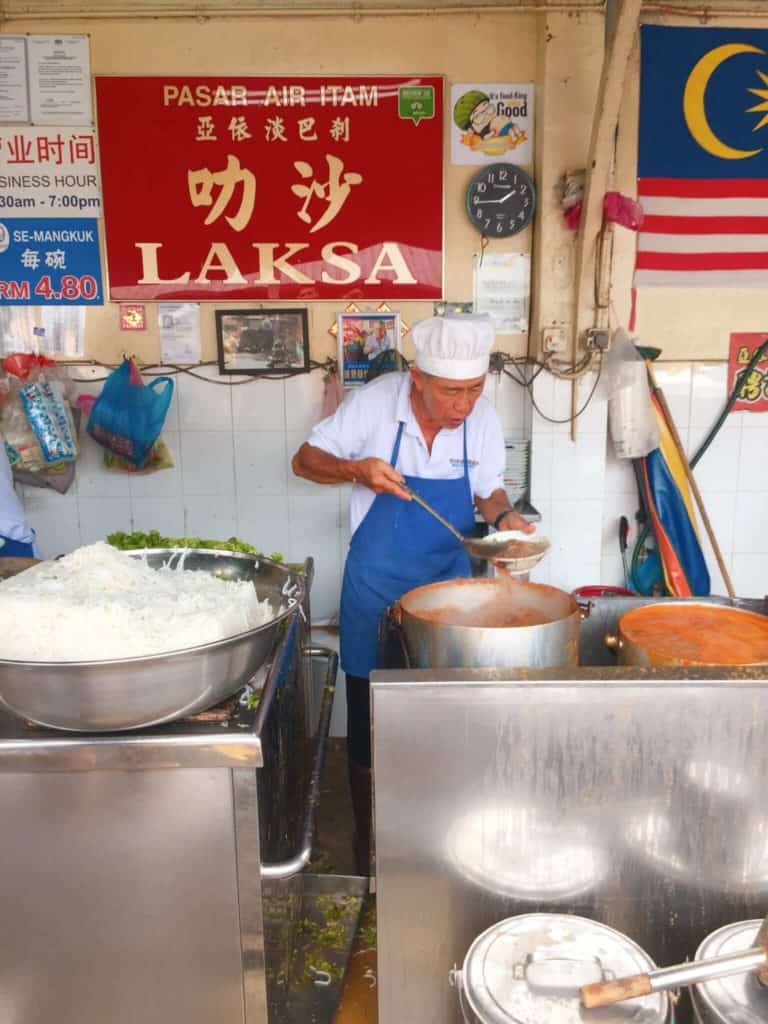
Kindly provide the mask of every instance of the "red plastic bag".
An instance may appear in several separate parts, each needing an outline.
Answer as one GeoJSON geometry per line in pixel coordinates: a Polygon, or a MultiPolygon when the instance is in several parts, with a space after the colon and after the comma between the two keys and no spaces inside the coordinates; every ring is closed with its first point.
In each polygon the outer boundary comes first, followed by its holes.
{"type": "Polygon", "coordinates": [[[2,365],[5,372],[14,376],[25,382],[32,371],[49,367],[56,367],[56,362],[44,356],[38,356],[26,353],[15,353],[3,359],[2,365]]]}

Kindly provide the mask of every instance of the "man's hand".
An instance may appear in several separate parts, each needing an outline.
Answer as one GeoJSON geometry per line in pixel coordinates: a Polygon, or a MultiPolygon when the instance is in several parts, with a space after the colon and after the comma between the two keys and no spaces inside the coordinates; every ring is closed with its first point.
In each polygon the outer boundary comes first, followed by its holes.
{"type": "Polygon", "coordinates": [[[520,531],[528,534],[536,532],[534,524],[528,522],[521,516],[513,511],[509,511],[500,521],[498,527],[499,532],[504,531],[520,531]]]}
{"type": "Polygon", "coordinates": [[[390,493],[402,499],[411,501],[411,496],[401,487],[405,482],[403,476],[386,461],[378,458],[367,458],[351,463],[355,480],[369,488],[377,494],[384,493],[390,493]]]}
{"type": "Polygon", "coordinates": [[[341,459],[323,450],[304,443],[292,458],[292,468],[296,475],[317,483],[334,484],[357,482],[366,486],[376,493],[390,493],[404,500],[411,500],[410,495],[403,489],[404,477],[386,461],[378,458],[366,458],[359,460],[341,459]]]}
{"type": "Polygon", "coordinates": [[[475,504],[486,522],[491,525],[496,523],[496,519],[504,513],[496,528],[500,531],[515,530],[529,534],[535,532],[535,527],[511,509],[511,501],[503,488],[497,488],[488,498],[480,498],[475,495],[475,504]]]}

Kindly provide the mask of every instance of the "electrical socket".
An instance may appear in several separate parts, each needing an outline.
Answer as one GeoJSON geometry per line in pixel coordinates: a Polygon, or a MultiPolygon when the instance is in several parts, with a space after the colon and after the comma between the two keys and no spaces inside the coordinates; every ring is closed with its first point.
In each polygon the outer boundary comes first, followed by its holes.
{"type": "Polygon", "coordinates": [[[565,328],[557,325],[553,325],[542,328],[542,352],[549,354],[565,353],[567,341],[565,328]]]}
{"type": "Polygon", "coordinates": [[[606,352],[610,346],[610,332],[606,329],[591,329],[586,332],[585,345],[587,350],[606,352]]]}

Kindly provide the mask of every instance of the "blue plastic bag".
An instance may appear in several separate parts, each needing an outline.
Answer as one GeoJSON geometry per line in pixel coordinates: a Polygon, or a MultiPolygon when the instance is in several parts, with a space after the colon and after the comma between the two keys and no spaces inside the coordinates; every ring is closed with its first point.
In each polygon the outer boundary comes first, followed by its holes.
{"type": "Polygon", "coordinates": [[[139,467],[143,466],[161,432],[172,397],[174,384],[170,377],[162,376],[154,379],[145,385],[133,361],[125,358],[121,365],[110,374],[90,413],[87,430],[97,443],[139,467]]]}

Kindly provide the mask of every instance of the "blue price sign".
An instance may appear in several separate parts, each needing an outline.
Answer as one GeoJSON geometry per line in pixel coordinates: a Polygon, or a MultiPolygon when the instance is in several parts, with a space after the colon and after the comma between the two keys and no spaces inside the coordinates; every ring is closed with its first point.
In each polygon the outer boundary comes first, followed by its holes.
{"type": "Polygon", "coordinates": [[[9,218],[0,220],[0,305],[102,305],[103,301],[97,225],[97,219],[41,219],[9,218]]]}

